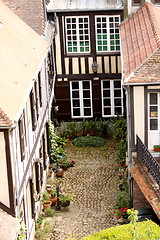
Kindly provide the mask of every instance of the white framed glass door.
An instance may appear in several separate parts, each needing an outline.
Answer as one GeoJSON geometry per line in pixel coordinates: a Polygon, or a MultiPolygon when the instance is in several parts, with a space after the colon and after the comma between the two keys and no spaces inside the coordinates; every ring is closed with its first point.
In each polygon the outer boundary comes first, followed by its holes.
{"type": "Polygon", "coordinates": [[[83,81],[71,81],[70,83],[70,87],[71,105],[71,112],[72,118],[89,118],[93,116],[92,107],[92,94],[91,81],[89,80],[85,80],[83,81]]]}
{"type": "Polygon", "coordinates": [[[149,149],[153,149],[153,145],[159,145],[160,143],[160,93],[149,93],[148,96],[148,131],[148,147],[149,149]]]}

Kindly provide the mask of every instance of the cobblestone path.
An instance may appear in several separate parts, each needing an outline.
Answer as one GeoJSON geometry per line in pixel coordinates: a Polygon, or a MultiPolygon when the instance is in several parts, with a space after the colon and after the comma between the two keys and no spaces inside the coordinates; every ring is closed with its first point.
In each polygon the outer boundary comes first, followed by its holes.
{"type": "Polygon", "coordinates": [[[116,194],[118,178],[115,169],[115,158],[116,152],[115,148],[116,144],[112,141],[109,141],[107,147],[103,148],[77,148],[69,144],[65,148],[65,152],[69,160],[74,159],[76,162],[75,167],[69,168],[64,174],[63,178],[56,178],[56,183],[60,184],[62,192],[67,194],[70,193],[74,195],[74,199],[69,207],[60,211],[56,211],[53,220],[54,230],[49,240],[57,240],[76,239],[78,240],[86,236],[103,229],[108,228],[117,224],[114,214],[114,202],[116,194]],[[72,235],[75,238],[71,238],[72,235]]]}

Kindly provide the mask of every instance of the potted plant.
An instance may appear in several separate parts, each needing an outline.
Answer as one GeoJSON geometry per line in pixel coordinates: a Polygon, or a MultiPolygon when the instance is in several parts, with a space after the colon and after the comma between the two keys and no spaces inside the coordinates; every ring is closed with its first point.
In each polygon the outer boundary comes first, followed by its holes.
{"type": "Polygon", "coordinates": [[[51,194],[50,201],[52,202],[52,206],[54,206],[56,204],[57,200],[56,193],[57,193],[56,189],[52,189],[51,193],[49,194],[51,194]]]}
{"type": "Polygon", "coordinates": [[[60,205],[64,207],[65,207],[69,206],[71,201],[73,198],[74,197],[70,194],[66,195],[60,195],[59,197],[60,205]]]}
{"type": "Polygon", "coordinates": [[[160,145],[155,145],[153,146],[154,148],[155,153],[156,152],[160,152],[160,145]]]}
{"type": "Polygon", "coordinates": [[[48,192],[46,191],[42,193],[42,204],[44,208],[45,209],[50,208],[50,207],[52,203],[50,200],[50,196],[48,192]]]}

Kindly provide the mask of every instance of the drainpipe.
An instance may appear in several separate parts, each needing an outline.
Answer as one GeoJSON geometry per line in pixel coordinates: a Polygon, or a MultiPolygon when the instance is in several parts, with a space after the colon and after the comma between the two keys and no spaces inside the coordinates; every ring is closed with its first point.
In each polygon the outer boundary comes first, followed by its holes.
{"type": "Polygon", "coordinates": [[[132,166],[132,159],[131,142],[131,127],[130,112],[131,108],[130,110],[130,103],[129,99],[130,93],[130,88],[129,86],[125,86],[123,85],[124,88],[126,92],[126,102],[127,118],[127,144],[128,152],[127,150],[128,158],[128,174],[129,190],[130,193],[132,204],[133,207],[133,190],[132,181],[132,177],[130,173],[130,170],[132,166]]]}

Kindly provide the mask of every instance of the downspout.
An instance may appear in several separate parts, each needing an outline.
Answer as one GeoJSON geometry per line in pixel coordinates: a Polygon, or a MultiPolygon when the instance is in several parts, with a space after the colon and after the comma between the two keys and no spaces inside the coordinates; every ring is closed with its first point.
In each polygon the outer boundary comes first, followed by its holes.
{"type": "Polygon", "coordinates": [[[132,167],[132,159],[131,142],[131,122],[130,115],[131,111],[130,104],[130,88],[129,86],[125,86],[123,85],[124,88],[126,92],[126,102],[127,118],[127,151],[128,157],[127,155],[128,161],[128,177],[129,187],[129,191],[131,198],[131,203],[133,207],[133,192],[132,177],[130,171],[130,170],[132,167]]]}

